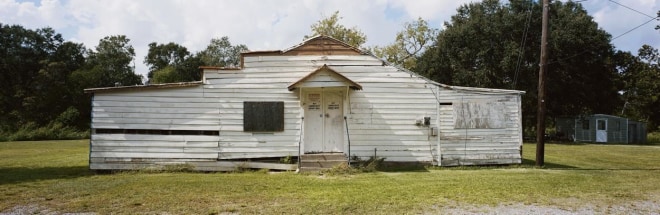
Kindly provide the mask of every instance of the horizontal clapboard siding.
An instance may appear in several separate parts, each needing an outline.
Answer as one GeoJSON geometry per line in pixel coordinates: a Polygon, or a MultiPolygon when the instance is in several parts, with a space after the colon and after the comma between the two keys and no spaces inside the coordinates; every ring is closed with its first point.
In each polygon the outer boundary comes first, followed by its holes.
{"type": "Polygon", "coordinates": [[[96,93],[94,97],[92,112],[92,129],[149,129],[218,131],[219,136],[181,135],[100,134],[92,134],[92,143],[90,164],[107,167],[128,168],[137,162],[152,161],[171,162],[202,161],[297,156],[302,135],[303,115],[300,99],[300,89],[289,91],[289,86],[324,65],[361,86],[363,90],[350,90],[344,102],[344,113],[347,117],[344,140],[347,149],[350,135],[351,155],[366,158],[373,156],[385,157],[387,161],[439,162],[443,165],[502,164],[520,162],[521,130],[520,100],[518,94],[501,92],[473,91],[466,89],[455,90],[439,87],[418,76],[384,64],[381,60],[365,55],[305,56],[245,56],[242,70],[225,70],[205,69],[203,85],[194,87],[96,93]],[[453,107],[439,104],[482,101],[493,101],[506,107],[503,114],[506,122],[499,123],[504,127],[495,129],[455,129],[456,118],[453,107]],[[243,132],[244,106],[245,102],[284,102],[284,131],[270,132],[243,132]],[[415,124],[424,117],[431,117],[430,127],[415,124]],[[437,136],[430,135],[435,128],[437,136]]]}
{"type": "MultiPolygon", "coordinates": [[[[126,129],[153,130],[214,131],[219,131],[220,127],[219,113],[219,103],[203,98],[203,86],[194,87],[158,89],[138,91],[131,91],[100,93],[95,94],[92,103],[92,129],[126,129]]],[[[183,159],[189,159],[199,161],[215,161],[220,150],[218,146],[219,136],[171,135],[124,134],[102,134],[92,133],[90,152],[90,168],[95,169],[130,169],[135,164],[145,159],[161,159],[169,161],[177,161],[183,159]]]]}
{"type": "Polygon", "coordinates": [[[148,135],[126,134],[93,134],[91,139],[90,158],[90,169],[133,169],[137,168],[136,164],[139,164],[145,160],[159,160],[163,163],[178,161],[215,161],[220,148],[218,146],[218,136],[200,136],[178,135],[148,135]]]}
{"type": "Polygon", "coordinates": [[[272,157],[297,156],[300,136],[300,126],[302,122],[299,98],[297,93],[288,90],[287,86],[312,70],[300,70],[292,74],[285,69],[278,72],[273,72],[266,69],[252,70],[246,69],[237,71],[217,71],[213,70],[205,72],[205,82],[204,89],[206,98],[224,104],[219,108],[221,128],[219,142],[220,150],[218,154],[219,159],[261,158],[272,157]],[[284,131],[278,132],[243,132],[243,105],[245,101],[267,101],[284,102],[284,131]]]}
{"type": "MultiPolygon", "coordinates": [[[[246,57],[244,63],[245,69],[238,71],[205,71],[205,96],[221,98],[225,102],[238,102],[250,98],[277,101],[288,101],[299,102],[298,91],[291,92],[287,90],[288,86],[314,71],[323,65],[327,65],[342,75],[362,85],[364,89],[360,91],[351,91],[347,100],[345,115],[349,116],[348,123],[351,145],[351,154],[363,157],[373,156],[374,149],[381,151],[394,161],[432,161],[436,155],[436,139],[428,136],[428,128],[415,125],[415,120],[426,116],[435,117],[437,110],[436,100],[431,90],[436,88],[420,78],[390,66],[383,66],[383,62],[370,56],[263,56],[259,57],[246,57]],[[381,129],[378,135],[367,133],[374,129],[381,129]]],[[[226,150],[219,157],[224,158],[235,158],[237,154],[232,151],[246,151],[251,148],[258,148],[254,156],[259,156],[260,152],[277,153],[278,147],[290,147],[288,152],[297,154],[297,145],[300,140],[300,134],[276,138],[261,137],[259,141],[254,137],[238,134],[229,134],[221,132],[221,146],[236,147],[236,150],[226,150]],[[276,140],[277,146],[267,144],[276,140]],[[282,138],[291,138],[289,144],[282,138]],[[248,144],[236,144],[244,142],[248,144]]],[[[301,115],[299,103],[285,107],[286,111],[298,114],[298,119],[301,115]]],[[[301,120],[295,120],[296,125],[300,126],[301,120]]],[[[237,115],[229,118],[240,117],[241,113],[237,115]]],[[[348,143],[348,135],[344,141],[348,143]]],[[[249,156],[244,153],[239,156],[249,156]]]]}
{"type": "Polygon", "coordinates": [[[430,127],[436,127],[437,103],[432,90],[438,90],[435,86],[428,84],[425,80],[390,66],[367,66],[359,67],[347,66],[345,67],[331,67],[350,79],[362,85],[363,91],[354,91],[350,98],[350,109],[349,130],[351,142],[351,154],[363,157],[377,156],[384,157],[387,161],[432,162],[437,156],[437,138],[430,135],[429,127],[419,126],[414,123],[426,116],[432,118],[430,127]]]}

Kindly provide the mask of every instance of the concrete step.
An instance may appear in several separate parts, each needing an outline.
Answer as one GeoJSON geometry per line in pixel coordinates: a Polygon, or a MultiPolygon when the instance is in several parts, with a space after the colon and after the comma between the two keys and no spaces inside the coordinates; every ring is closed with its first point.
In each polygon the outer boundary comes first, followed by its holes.
{"type": "Polygon", "coordinates": [[[347,163],[348,162],[344,160],[342,161],[308,161],[302,160],[301,163],[301,167],[312,167],[327,168],[331,168],[338,165],[345,163],[347,163]]]}
{"type": "Polygon", "coordinates": [[[300,172],[319,172],[323,170],[330,169],[333,167],[347,162],[347,158],[345,154],[341,153],[322,153],[318,154],[309,154],[301,155],[299,162],[300,162],[300,172]]]}
{"type": "Polygon", "coordinates": [[[300,172],[320,172],[327,169],[329,168],[312,167],[301,167],[300,170],[300,172]]]}
{"type": "Polygon", "coordinates": [[[346,155],[341,153],[326,153],[322,154],[309,154],[301,155],[301,160],[305,160],[324,161],[342,161],[340,160],[346,161],[347,159],[346,155]]]}

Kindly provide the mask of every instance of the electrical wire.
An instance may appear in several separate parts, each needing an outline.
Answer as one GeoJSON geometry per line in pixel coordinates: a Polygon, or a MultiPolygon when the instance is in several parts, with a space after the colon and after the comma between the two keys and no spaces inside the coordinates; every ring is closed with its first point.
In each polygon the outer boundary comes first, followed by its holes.
{"type": "Polygon", "coordinates": [[[612,39],[613,40],[614,40],[629,33],[650,22],[656,19],[660,18],[660,17],[654,17],[645,22],[625,32],[624,33],[617,36],[612,39]]]}
{"type": "Polygon", "coordinates": [[[516,64],[516,69],[514,74],[514,78],[511,89],[515,90],[517,83],[520,71],[520,66],[522,62],[522,60],[524,56],[524,50],[526,42],[528,30],[529,30],[531,24],[533,1],[530,1],[530,4],[528,10],[528,14],[526,22],[527,22],[524,29],[522,37],[522,41],[520,47],[517,65],[516,64]]]}
{"type": "Polygon", "coordinates": [[[658,17],[654,17],[645,13],[641,12],[637,10],[627,6],[615,1],[611,0],[608,0],[611,2],[616,4],[633,11],[648,17],[656,19],[658,17]]]}
{"type": "MultiPolygon", "coordinates": [[[[613,38],[609,41],[613,41],[637,29],[649,23],[654,20],[660,20],[660,13],[658,16],[654,17],[647,14],[639,11],[628,6],[622,4],[618,2],[612,0],[608,0],[611,2],[618,5],[635,12],[645,16],[650,17],[650,19],[646,21],[641,24],[636,26],[625,32],[613,38]]],[[[590,51],[593,51],[588,49],[578,53],[572,56],[565,58],[549,62],[548,65],[551,64],[557,63],[563,61],[573,58],[577,57],[590,51]]],[[[586,1],[588,0],[584,0],[580,1],[575,1],[577,2],[581,2],[586,1]]]]}
{"type": "MultiPolygon", "coordinates": [[[[659,17],[655,17],[651,19],[619,35],[611,39],[610,41],[613,41],[635,30],[645,25],[659,17]]],[[[593,49],[587,49],[572,56],[557,60],[549,62],[546,64],[548,65],[556,63],[570,59],[579,56],[588,52],[593,51],[593,49]]]]}

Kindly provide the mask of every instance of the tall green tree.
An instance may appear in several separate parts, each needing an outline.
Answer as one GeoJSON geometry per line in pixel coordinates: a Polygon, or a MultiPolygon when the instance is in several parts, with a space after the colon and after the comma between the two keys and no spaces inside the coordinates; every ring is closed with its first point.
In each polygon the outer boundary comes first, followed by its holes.
{"type": "Polygon", "coordinates": [[[404,23],[404,29],[396,34],[395,42],[389,45],[382,47],[377,46],[372,48],[373,54],[390,62],[401,66],[410,70],[415,70],[417,60],[425,50],[433,44],[437,35],[438,30],[430,27],[427,22],[420,17],[416,21],[404,23]]]}
{"type": "Polygon", "coordinates": [[[248,50],[247,46],[242,44],[236,45],[232,45],[228,37],[226,37],[212,39],[206,49],[193,55],[184,47],[175,43],[162,44],[150,43],[148,54],[145,58],[144,62],[150,67],[149,78],[149,83],[155,84],[162,83],[197,81],[201,80],[201,72],[199,68],[201,66],[238,67],[240,63],[240,53],[248,50]]]}
{"type": "Polygon", "coordinates": [[[80,44],[63,41],[62,36],[50,28],[45,28],[33,30],[16,25],[4,25],[0,22],[0,86],[0,134],[4,131],[12,131],[29,124],[37,126],[44,126],[57,118],[71,106],[72,92],[70,81],[70,73],[82,66],[85,60],[85,48],[80,44]]]}
{"type": "Polygon", "coordinates": [[[621,73],[624,85],[621,92],[625,102],[621,109],[621,113],[627,117],[648,122],[647,126],[649,130],[658,130],[660,125],[660,95],[660,61],[660,55],[658,50],[648,45],[643,45],[638,52],[638,56],[634,56],[628,52],[617,52],[616,58],[618,69],[621,73]]]}
{"type": "Polygon", "coordinates": [[[82,116],[80,120],[88,122],[91,111],[91,100],[89,95],[83,93],[83,89],[92,88],[139,85],[142,84],[142,76],[134,72],[133,62],[135,54],[134,49],[130,43],[130,39],[123,35],[118,35],[114,36],[107,36],[100,40],[94,50],[88,50],[87,58],[83,66],[71,74],[70,83],[75,90],[73,104],[76,110],[71,110],[63,115],[64,119],[71,112],[77,112],[82,116]]]}
{"type": "Polygon", "coordinates": [[[94,51],[90,50],[85,66],[80,70],[76,72],[77,78],[85,88],[98,87],[128,86],[133,85],[137,85],[142,83],[142,76],[135,73],[134,65],[133,61],[135,56],[134,48],[130,44],[130,39],[123,35],[118,35],[114,36],[107,36],[100,40],[94,51]]]}
{"type": "Polygon", "coordinates": [[[184,82],[197,81],[201,80],[201,70],[198,68],[205,65],[199,56],[200,55],[188,55],[182,62],[177,64],[169,65],[159,70],[154,72],[152,78],[150,78],[150,83],[154,84],[165,83],[184,82]]]}
{"type": "Polygon", "coordinates": [[[144,62],[151,68],[148,75],[149,83],[155,84],[162,83],[197,81],[201,79],[201,73],[199,69],[203,64],[199,56],[191,54],[186,48],[176,43],[171,42],[166,44],[161,44],[153,43],[149,44],[148,54],[145,58],[144,62]]]}
{"type": "Polygon", "coordinates": [[[32,96],[25,98],[32,102],[26,103],[25,111],[40,120],[33,120],[42,125],[56,120],[66,126],[74,126],[85,129],[86,125],[89,121],[79,114],[79,107],[75,105],[82,99],[88,99],[82,95],[84,89],[76,88],[71,79],[71,74],[76,70],[84,65],[86,48],[81,44],[70,42],[61,43],[50,59],[42,62],[43,66],[39,71],[36,77],[36,88],[32,96]]]}
{"type": "Polygon", "coordinates": [[[227,36],[224,36],[220,38],[213,38],[210,42],[206,49],[202,51],[198,54],[205,66],[232,67],[236,67],[240,66],[240,53],[248,51],[248,47],[244,44],[232,45],[232,44],[227,36]]]}
{"type": "Polygon", "coordinates": [[[177,65],[182,64],[185,60],[190,54],[186,47],[180,45],[172,42],[165,44],[158,44],[153,42],[148,45],[149,48],[147,56],[145,56],[144,63],[148,65],[150,70],[148,74],[148,78],[152,78],[154,72],[165,68],[172,65],[177,65]]]}
{"type": "MultiPolygon", "coordinates": [[[[513,1],[503,4],[496,0],[486,0],[482,2],[467,4],[460,7],[450,21],[445,23],[445,29],[439,33],[436,43],[424,53],[418,61],[416,71],[439,82],[454,85],[524,90],[528,93],[523,98],[524,125],[528,128],[534,125],[536,114],[539,54],[541,27],[541,6],[538,2],[527,0],[513,1]]],[[[586,113],[598,113],[611,114],[622,104],[618,93],[619,84],[615,66],[611,60],[614,53],[609,34],[600,28],[593,19],[579,3],[555,1],[551,4],[548,69],[546,86],[547,112],[548,117],[586,113]]]]}
{"type": "Polygon", "coordinates": [[[360,31],[357,27],[348,28],[338,22],[343,18],[339,16],[339,11],[335,11],[332,16],[323,19],[311,25],[311,29],[312,33],[309,35],[305,35],[303,39],[305,40],[313,37],[318,35],[322,35],[329,36],[342,41],[352,46],[356,47],[360,47],[366,42],[367,38],[365,34],[360,31]]]}

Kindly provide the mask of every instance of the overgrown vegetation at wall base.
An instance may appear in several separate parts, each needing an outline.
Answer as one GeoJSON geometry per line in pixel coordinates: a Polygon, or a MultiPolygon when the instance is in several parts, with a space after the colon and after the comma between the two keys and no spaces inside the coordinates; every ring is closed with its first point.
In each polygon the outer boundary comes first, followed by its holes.
{"type": "Polygon", "coordinates": [[[660,145],[660,131],[656,132],[654,132],[648,133],[647,138],[647,143],[653,145],[660,145]]]}
{"type": "Polygon", "coordinates": [[[79,129],[62,125],[61,123],[53,122],[45,126],[40,127],[33,123],[29,123],[18,128],[18,130],[10,131],[0,130],[0,142],[5,141],[16,141],[39,140],[74,140],[85,139],[90,137],[88,130],[84,131],[80,131],[79,129]]]}

